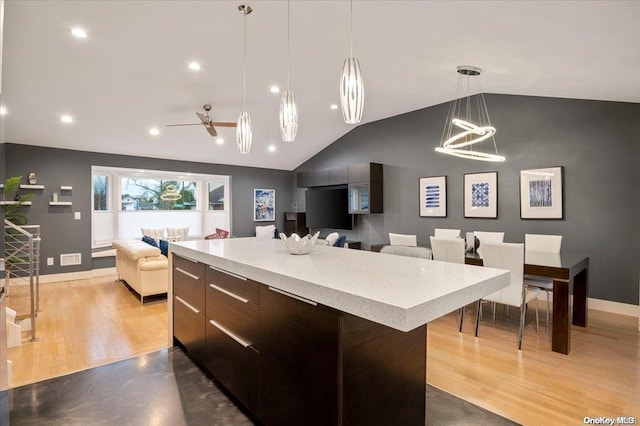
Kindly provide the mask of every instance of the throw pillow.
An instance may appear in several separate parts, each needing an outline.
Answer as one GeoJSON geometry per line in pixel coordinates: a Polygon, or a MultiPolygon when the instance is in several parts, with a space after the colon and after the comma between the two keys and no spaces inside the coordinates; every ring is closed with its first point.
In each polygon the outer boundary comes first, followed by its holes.
{"type": "Polygon", "coordinates": [[[163,255],[168,257],[168,241],[164,240],[160,240],[159,242],[159,246],[160,250],[163,255]]]}
{"type": "Polygon", "coordinates": [[[332,233],[331,233],[325,238],[328,244],[328,245],[333,246],[339,237],[340,236],[338,232],[334,232],[332,233]]]}
{"type": "Polygon", "coordinates": [[[189,227],[184,227],[182,228],[167,228],[167,237],[171,237],[180,236],[182,240],[187,240],[188,235],[189,227]]]}
{"type": "Polygon", "coordinates": [[[150,236],[146,235],[145,234],[142,238],[142,241],[152,246],[157,247],[158,247],[158,244],[154,238],[150,236]]]}
{"type": "Polygon", "coordinates": [[[255,236],[261,238],[277,238],[276,233],[276,229],[275,225],[269,225],[267,226],[256,226],[255,228],[255,232],[256,232],[255,236]]]}
{"type": "Polygon", "coordinates": [[[225,239],[223,238],[228,238],[229,234],[230,234],[229,231],[223,229],[217,228],[216,227],[216,232],[219,236],[219,238],[225,239]]]}
{"type": "Polygon", "coordinates": [[[164,238],[164,229],[162,228],[158,229],[148,228],[141,228],[142,235],[145,236],[149,236],[157,240],[164,238]]]}
{"type": "Polygon", "coordinates": [[[165,237],[165,240],[168,242],[178,242],[182,240],[181,236],[179,235],[175,236],[169,236],[165,237]]]}

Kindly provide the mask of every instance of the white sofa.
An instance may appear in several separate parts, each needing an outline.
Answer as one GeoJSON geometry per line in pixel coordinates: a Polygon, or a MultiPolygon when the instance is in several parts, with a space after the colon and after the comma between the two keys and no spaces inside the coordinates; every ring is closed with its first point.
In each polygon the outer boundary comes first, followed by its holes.
{"type": "Polygon", "coordinates": [[[111,243],[116,250],[116,269],[119,277],[125,281],[128,286],[138,294],[143,304],[145,297],[159,295],[167,293],[168,289],[168,261],[167,257],[161,254],[160,249],[138,240],[122,240],[111,243]]]}

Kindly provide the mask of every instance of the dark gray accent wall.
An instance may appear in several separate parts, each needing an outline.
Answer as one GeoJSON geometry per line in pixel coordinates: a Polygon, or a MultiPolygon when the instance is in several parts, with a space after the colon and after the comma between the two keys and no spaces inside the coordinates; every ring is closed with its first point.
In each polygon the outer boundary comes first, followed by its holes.
{"type": "Polygon", "coordinates": [[[31,191],[37,193],[31,206],[24,208],[30,224],[40,224],[42,235],[41,273],[46,274],[92,270],[91,249],[91,165],[226,175],[231,176],[232,210],[232,229],[234,237],[253,236],[256,225],[265,225],[270,223],[253,221],[253,188],[268,188],[276,190],[276,226],[282,230],[284,221],[282,213],[290,208],[292,189],[291,172],[278,170],[169,160],[69,150],[7,143],[5,157],[7,177],[20,175],[26,177],[30,171],[36,172],[39,184],[45,185],[45,191],[31,191]],[[73,201],[72,207],[52,207],[48,205],[53,192],[59,192],[60,185],[72,185],[72,194],[62,193],[60,201],[73,201]],[[59,253],[82,253],[82,266],[58,267],[59,253]],[[56,266],[46,266],[46,257],[55,257],[56,266]],[[81,220],[74,220],[74,212],[81,212],[81,220]]]}
{"type": "MultiPolygon", "coordinates": [[[[357,127],[299,167],[296,171],[345,165],[369,161],[384,163],[384,214],[359,216],[354,231],[348,232],[349,238],[360,240],[366,245],[388,242],[388,232],[417,234],[419,244],[426,245],[435,228],[459,228],[463,231],[505,231],[505,242],[523,242],[525,233],[563,234],[563,252],[584,253],[591,257],[589,297],[632,304],[639,303],[640,226],[637,218],[640,207],[640,175],[637,164],[640,157],[640,104],[504,95],[486,95],[488,109],[497,131],[496,138],[499,152],[507,158],[506,163],[488,163],[451,157],[433,152],[439,146],[449,104],[439,105],[357,127]],[[564,166],[564,220],[520,220],[519,193],[519,170],[564,166]],[[498,219],[464,219],[463,214],[463,174],[487,171],[498,171],[498,219]],[[418,193],[418,177],[447,175],[448,218],[419,218],[418,193]]],[[[304,190],[294,190],[294,200],[304,207],[304,190]]]]}

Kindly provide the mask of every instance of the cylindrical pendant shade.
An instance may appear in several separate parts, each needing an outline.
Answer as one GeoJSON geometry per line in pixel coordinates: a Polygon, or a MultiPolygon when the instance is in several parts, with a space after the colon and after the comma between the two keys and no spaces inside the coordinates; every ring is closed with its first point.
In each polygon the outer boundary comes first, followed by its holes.
{"type": "Polygon", "coordinates": [[[239,117],[237,123],[236,138],[238,151],[242,154],[247,154],[250,152],[252,140],[252,127],[250,114],[247,112],[242,112],[239,117]]]}
{"type": "Polygon", "coordinates": [[[361,122],[364,103],[364,87],[360,65],[358,59],[354,57],[350,57],[345,60],[343,66],[340,87],[340,95],[343,117],[346,124],[356,124],[361,122]]]}
{"type": "Polygon", "coordinates": [[[298,109],[294,93],[290,90],[285,90],[282,94],[280,102],[280,109],[279,114],[281,134],[284,142],[293,142],[296,136],[298,125],[298,109]]]}

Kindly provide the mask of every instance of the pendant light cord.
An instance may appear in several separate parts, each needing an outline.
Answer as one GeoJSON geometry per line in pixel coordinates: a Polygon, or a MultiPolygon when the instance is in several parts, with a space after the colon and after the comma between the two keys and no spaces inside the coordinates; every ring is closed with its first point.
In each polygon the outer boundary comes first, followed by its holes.
{"type": "Polygon", "coordinates": [[[290,86],[290,0],[288,0],[287,3],[287,90],[289,90],[290,86]]]}
{"type": "Polygon", "coordinates": [[[247,13],[246,9],[243,13],[244,17],[244,31],[243,54],[243,110],[246,111],[246,37],[246,21],[247,13]]]}
{"type": "Polygon", "coordinates": [[[352,17],[353,13],[353,0],[350,0],[350,57],[353,57],[353,35],[352,37],[353,31],[352,32],[353,25],[353,21],[352,17]]]}

